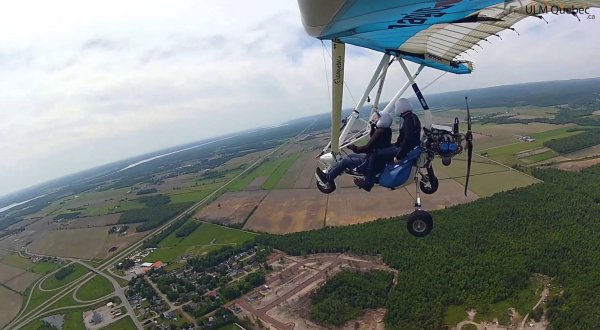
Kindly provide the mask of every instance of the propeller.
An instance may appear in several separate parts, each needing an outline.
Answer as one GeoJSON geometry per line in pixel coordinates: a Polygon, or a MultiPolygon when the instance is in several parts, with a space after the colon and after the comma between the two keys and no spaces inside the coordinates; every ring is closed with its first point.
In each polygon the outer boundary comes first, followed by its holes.
{"type": "Polygon", "coordinates": [[[466,107],[467,111],[467,131],[465,135],[466,144],[467,152],[467,168],[465,188],[465,196],[467,196],[469,181],[471,165],[473,149],[473,137],[471,127],[471,119],[467,96],[465,96],[466,107]]]}

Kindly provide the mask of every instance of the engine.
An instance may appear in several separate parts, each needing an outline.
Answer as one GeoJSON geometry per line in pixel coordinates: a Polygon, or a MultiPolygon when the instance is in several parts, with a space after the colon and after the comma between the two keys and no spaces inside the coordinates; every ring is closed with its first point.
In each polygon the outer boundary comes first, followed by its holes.
{"type": "Polygon", "coordinates": [[[431,156],[438,156],[442,158],[442,163],[446,166],[450,165],[452,158],[463,151],[462,143],[465,135],[458,133],[458,119],[455,119],[453,127],[442,126],[438,125],[433,125],[431,130],[425,130],[425,137],[423,144],[428,151],[434,155],[431,156]]]}

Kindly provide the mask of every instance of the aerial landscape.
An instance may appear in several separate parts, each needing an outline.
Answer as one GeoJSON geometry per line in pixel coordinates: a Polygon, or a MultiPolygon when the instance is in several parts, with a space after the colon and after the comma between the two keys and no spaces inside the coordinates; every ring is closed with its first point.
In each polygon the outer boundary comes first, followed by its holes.
{"type": "MultiPolygon", "coordinates": [[[[516,22],[531,15],[500,2],[453,8],[459,1],[423,3],[428,12],[392,1],[384,4],[339,1],[326,5],[310,0],[290,4],[232,5],[211,1],[202,9],[211,14],[196,32],[214,23],[209,43],[176,33],[193,29],[199,4],[157,5],[138,12],[136,6],[115,10],[95,5],[87,9],[65,4],[44,8],[49,15],[19,37],[37,44],[28,48],[9,38],[0,39],[0,69],[21,83],[0,80],[6,109],[22,110],[21,114],[2,114],[1,147],[6,150],[0,169],[0,329],[50,330],[193,329],[229,330],[244,329],[378,329],[515,330],[598,329],[600,325],[600,90],[600,61],[589,58],[589,71],[564,70],[558,80],[549,69],[534,80],[526,70],[498,68],[495,56],[478,55],[484,74],[474,72],[471,63],[457,57],[487,37],[516,26],[535,35],[538,28],[516,22]],[[416,34],[430,41],[469,24],[488,25],[489,30],[475,28],[453,46],[423,44],[393,33],[428,26],[416,34]],[[237,39],[227,39],[231,27],[229,13],[251,32],[240,39],[243,52],[239,54],[237,39]],[[214,51],[208,44],[225,47],[197,72],[190,56],[214,51]],[[417,119],[417,140],[401,158],[402,141],[407,141],[409,116],[417,119]],[[264,35],[294,34],[274,51],[264,35]],[[47,46],[40,38],[75,41],[77,55],[68,55],[68,43],[47,46]],[[382,12],[406,15],[380,30],[382,12]],[[394,154],[377,170],[377,156],[388,147],[394,154]],[[384,130],[390,133],[386,147],[373,146],[384,130]],[[25,74],[40,78],[26,93],[25,74]],[[447,72],[439,87],[424,91],[447,72]],[[209,76],[225,77],[230,81],[200,80],[209,76]],[[88,87],[80,87],[83,77],[94,78],[88,87]],[[349,158],[354,164],[333,175],[349,158]],[[363,165],[351,157],[366,153],[363,165]],[[475,82],[451,78],[474,75],[475,82]],[[261,23],[249,18],[253,12],[265,20],[261,23]],[[306,48],[305,52],[288,51],[290,46],[306,48]],[[69,10],[82,16],[72,22],[69,10]],[[162,44],[153,49],[155,34],[162,44]],[[426,79],[416,78],[424,67],[426,79]],[[280,28],[266,26],[274,19],[280,28]],[[344,84],[360,76],[360,83],[344,84]],[[428,71],[443,72],[437,79],[428,71]],[[18,62],[12,56],[30,56],[18,62]],[[285,56],[287,65],[276,62],[285,56]]],[[[600,31],[591,17],[598,10],[585,7],[577,18],[592,35],[600,31]]],[[[568,13],[550,18],[551,23],[562,24],[568,13]]],[[[521,57],[514,65],[533,66],[521,57]]],[[[29,9],[15,5],[14,14],[29,9]]]]}

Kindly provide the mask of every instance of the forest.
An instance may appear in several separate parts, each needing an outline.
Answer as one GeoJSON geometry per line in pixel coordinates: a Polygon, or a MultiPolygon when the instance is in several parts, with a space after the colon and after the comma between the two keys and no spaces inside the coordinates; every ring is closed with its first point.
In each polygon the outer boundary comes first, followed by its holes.
{"type": "Polygon", "coordinates": [[[596,166],[577,173],[548,169],[534,171],[534,175],[545,182],[497,194],[471,203],[433,212],[436,227],[429,236],[421,239],[410,236],[406,230],[405,217],[386,219],[357,225],[284,235],[261,235],[259,241],[294,255],[327,252],[347,252],[362,255],[381,255],[385,263],[400,271],[398,284],[392,291],[387,302],[386,326],[391,329],[441,329],[448,306],[461,306],[482,311],[489,310],[493,304],[517,298],[519,292],[527,288],[533,274],[543,274],[551,277],[554,284],[564,287],[563,293],[549,301],[547,314],[551,329],[592,329],[600,326],[600,316],[597,312],[600,296],[597,289],[600,284],[600,217],[600,167],[596,166]]]}
{"type": "Polygon", "coordinates": [[[392,284],[393,273],[381,271],[359,272],[361,271],[344,270],[327,281],[325,285],[318,289],[312,297],[312,305],[310,311],[310,318],[318,322],[327,324],[339,326],[350,320],[357,318],[363,310],[385,307],[387,298],[387,294],[392,284]]]}
{"type": "Polygon", "coordinates": [[[559,139],[554,139],[544,142],[543,145],[561,154],[568,153],[583,149],[594,146],[600,144],[600,129],[588,129],[579,134],[559,139]]]}
{"type": "Polygon", "coordinates": [[[193,205],[193,202],[186,202],[182,203],[178,203],[146,208],[128,210],[122,213],[119,219],[119,223],[124,224],[143,222],[141,225],[136,228],[136,232],[141,232],[156,228],[174,217],[193,205]]]}

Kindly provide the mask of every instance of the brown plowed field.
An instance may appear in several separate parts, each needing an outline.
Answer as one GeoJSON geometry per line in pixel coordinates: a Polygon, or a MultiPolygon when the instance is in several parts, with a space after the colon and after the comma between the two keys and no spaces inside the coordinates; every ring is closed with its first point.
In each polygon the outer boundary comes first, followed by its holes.
{"type": "Polygon", "coordinates": [[[0,304],[0,328],[5,326],[12,318],[16,316],[21,306],[22,302],[22,296],[4,287],[0,286],[0,301],[3,301],[0,304]]]}
{"type": "Polygon", "coordinates": [[[25,270],[11,266],[0,263],[0,283],[4,284],[14,278],[24,273],[26,271],[25,270]]]}
{"type": "Polygon", "coordinates": [[[302,173],[302,171],[305,167],[307,163],[313,163],[315,158],[315,153],[313,152],[303,151],[303,153],[290,167],[282,178],[281,178],[276,187],[276,189],[290,189],[295,187],[296,183],[300,177],[302,173]]]}
{"type": "Polygon", "coordinates": [[[322,228],[323,226],[327,203],[327,196],[314,189],[281,189],[279,190],[271,190],[256,210],[248,220],[244,228],[256,231],[282,234],[285,233],[303,231],[322,228]]]}
{"type": "Polygon", "coordinates": [[[380,218],[384,218],[396,216],[409,213],[413,211],[413,199],[405,189],[391,190],[375,186],[371,192],[360,191],[356,188],[342,188],[331,194],[329,198],[329,203],[327,209],[327,216],[326,225],[331,226],[341,226],[371,221],[380,218]]]}
{"type": "Polygon", "coordinates": [[[197,219],[210,222],[214,222],[222,224],[232,224],[241,223],[246,220],[252,211],[263,199],[269,191],[256,190],[258,191],[251,191],[229,192],[222,195],[215,201],[203,209],[195,215],[197,219]]]}
{"type": "Polygon", "coordinates": [[[41,275],[35,273],[29,272],[24,272],[24,273],[16,277],[5,283],[6,286],[14,290],[22,293],[36,281],[41,275]]]}

